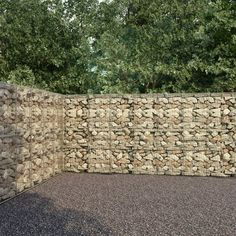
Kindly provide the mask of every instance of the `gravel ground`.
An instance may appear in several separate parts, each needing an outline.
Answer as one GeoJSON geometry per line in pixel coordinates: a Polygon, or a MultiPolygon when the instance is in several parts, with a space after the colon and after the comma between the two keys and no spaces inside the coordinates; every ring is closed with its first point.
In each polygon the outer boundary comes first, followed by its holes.
{"type": "Polygon", "coordinates": [[[53,235],[57,236],[64,235],[77,235],[92,236],[101,235],[144,236],[148,235],[153,236],[159,235],[178,236],[184,235],[188,236],[195,235],[200,236],[207,235],[232,236],[236,235],[236,178],[187,177],[131,175],[116,175],[84,174],[64,173],[5,203],[0,206],[0,236],[35,235],[53,235]]]}

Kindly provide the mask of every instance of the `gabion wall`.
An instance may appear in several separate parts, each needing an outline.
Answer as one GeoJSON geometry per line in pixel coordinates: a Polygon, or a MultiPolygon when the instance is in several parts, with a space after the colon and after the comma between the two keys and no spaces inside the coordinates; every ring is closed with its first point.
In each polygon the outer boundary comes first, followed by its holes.
{"type": "Polygon", "coordinates": [[[16,195],[18,193],[41,182],[62,171],[112,173],[159,174],[176,175],[217,176],[236,176],[236,99],[235,93],[213,94],[177,94],[131,95],[87,95],[68,96],[12,85],[0,84],[0,201],[16,195]]]}
{"type": "Polygon", "coordinates": [[[172,94],[158,95],[126,95],[66,96],[65,101],[65,130],[64,137],[65,171],[81,171],[106,173],[166,174],[171,175],[224,176],[230,176],[236,174],[236,107],[235,94],[172,94]]]}
{"type": "Polygon", "coordinates": [[[45,92],[37,90],[9,85],[0,85],[0,201],[13,196],[26,189],[49,178],[62,170],[63,160],[62,146],[63,136],[63,100],[61,95],[45,92]]]}

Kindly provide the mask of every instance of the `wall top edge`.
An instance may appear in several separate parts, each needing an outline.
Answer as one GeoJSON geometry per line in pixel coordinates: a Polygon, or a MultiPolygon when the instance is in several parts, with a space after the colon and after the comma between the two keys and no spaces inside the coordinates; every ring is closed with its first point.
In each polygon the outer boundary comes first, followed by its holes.
{"type": "Polygon", "coordinates": [[[0,82],[0,89],[12,89],[16,91],[23,90],[28,90],[31,92],[35,92],[47,94],[56,96],[60,96],[66,98],[109,98],[149,98],[164,97],[162,98],[168,97],[166,98],[173,97],[236,97],[236,92],[227,92],[207,93],[160,93],[140,94],[76,94],[68,95],[52,92],[46,90],[35,88],[19,85],[11,84],[0,82]]]}
{"type": "Polygon", "coordinates": [[[65,95],[65,98],[73,99],[80,98],[108,98],[106,99],[113,98],[160,98],[183,97],[198,97],[196,98],[203,97],[236,97],[236,93],[234,92],[225,92],[221,93],[163,93],[143,94],[87,94],[69,95],[65,95]]]}
{"type": "Polygon", "coordinates": [[[17,91],[24,90],[28,90],[28,91],[33,93],[35,92],[45,94],[57,96],[59,96],[63,97],[64,95],[62,94],[49,91],[41,89],[25,86],[13,84],[11,84],[0,82],[0,89],[8,89],[12,90],[11,89],[17,92],[17,91]]]}

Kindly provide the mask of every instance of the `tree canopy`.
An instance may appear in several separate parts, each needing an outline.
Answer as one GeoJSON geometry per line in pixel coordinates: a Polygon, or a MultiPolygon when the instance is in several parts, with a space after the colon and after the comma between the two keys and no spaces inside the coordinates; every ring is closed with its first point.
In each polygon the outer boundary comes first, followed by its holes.
{"type": "Polygon", "coordinates": [[[0,0],[0,81],[32,86],[63,93],[142,93],[165,92],[209,92],[236,91],[236,13],[236,3],[232,0],[201,0],[197,1],[189,0],[113,0],[107,1],[85,0],[0,0]]]}

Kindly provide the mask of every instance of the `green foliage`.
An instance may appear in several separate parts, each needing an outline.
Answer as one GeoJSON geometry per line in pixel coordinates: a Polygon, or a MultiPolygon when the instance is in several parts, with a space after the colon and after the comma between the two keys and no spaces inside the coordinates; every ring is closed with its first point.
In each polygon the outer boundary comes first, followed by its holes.
{"type": "Polygon", "coordinates": [[[173,92],[236,91],[236,27],[235,2],[231,0],[201,0],[197,1],[189,0],[118,0],[109,1],[85,0],[78,1],[74,0],[0,0],[0,80],[20,84],[33,86],[63,93],[132,93],[173,92]]]}
{"type": "Polygon", "coordinates": [[[99,47],[102,53],[102,57],[97,59],[100,66],[100,71],[106,71],[107,80],[112,84],[108,87],[112,92],[114,88],[123,88],[122,91],[127,92],[166,92],[236,91],[235,64],[235,4],[231,1],[173,1],[155,0],[137,1],[113,1],[113,8],[118,9],[122,9],[123,15],[122,20],[117,21],[116,26],[102,34],[99,47]]]}

